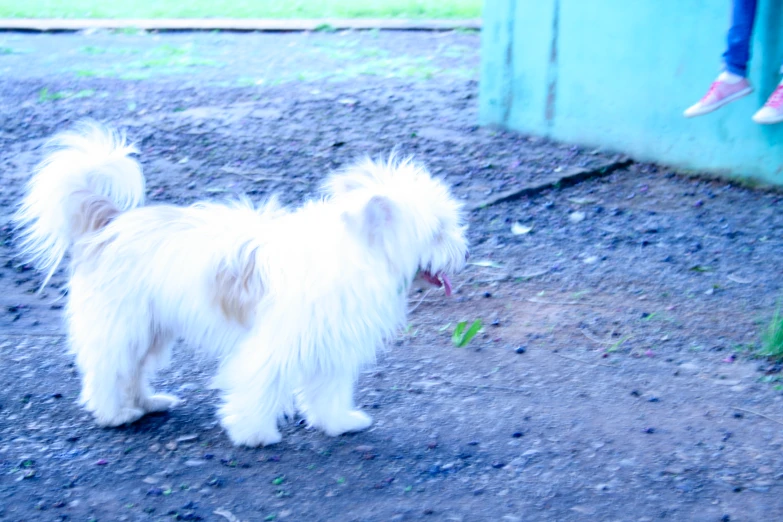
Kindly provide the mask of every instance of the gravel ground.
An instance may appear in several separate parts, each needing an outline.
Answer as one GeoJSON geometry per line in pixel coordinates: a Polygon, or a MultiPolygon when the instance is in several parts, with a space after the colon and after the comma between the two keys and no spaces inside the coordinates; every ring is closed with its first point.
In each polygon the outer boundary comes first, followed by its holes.
{"type": "Polygon", "coordinates": [[[79,380],[65,346],[61,315],[66,274],[61,270],[42,294],[35,293],[42,279],[17,259],[8,220],[46,137],[87,116],[125,129],[140,148],[151,202],[184,203],[245,193],[256,199],[277,191],[292,205],[310,196],[325,173],[358,157],[396,151],[413,154],[447,180],[467,206],[577,167],[592,168],[618,159],[617,155],[476,126],[479,35],[471,33],[370,32],[274,34],[176,33],[0,34],[0,195],[3,242],[0,251],[0,512],[2,520],[255,520],[646,521],[783,520],[783,445],[780,366],[752,354],[781,294],[781,195],[720,181],[686,177],[654,165],[634,164],[604,176],[470,212],[471,266],[453,281],[458,290],[451,300],[436,291],[412,290],[410,325],[360,378],[358,401],[376,420],[368,432],[331,439],[291,421],[280,445],[257,449],[233,448],[215,420],[216,394],[207,387],[214,363],[181,345],[157,385],[186,399],[180,407],[121,429],[101,429],[75,404],[79,380]],[[482,319],[485,330],[463,349],[452,345],[451,332],[458,321],[482,319]]]}

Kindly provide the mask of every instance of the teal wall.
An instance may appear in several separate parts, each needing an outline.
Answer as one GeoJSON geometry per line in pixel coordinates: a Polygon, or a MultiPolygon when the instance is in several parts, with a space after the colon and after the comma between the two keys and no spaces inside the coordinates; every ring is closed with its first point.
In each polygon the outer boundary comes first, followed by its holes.
{"type": "Polygon", "coordinates": [[[482,34],[482,67],[480,91],[480,123],[495,124],[529,134],[624,152],[637,159],[734,177],[753,178],[783,186],[783,124],[761,127],[750,119],[779,82],[783,50],[783,1],[760,0],[753,45],[750,79],[756,90],[749,96],[711,114],[690,120],[682,117],[683,110],[699,100],[719,72],[730,17],[731,0],[485,0],[482,34]]]}

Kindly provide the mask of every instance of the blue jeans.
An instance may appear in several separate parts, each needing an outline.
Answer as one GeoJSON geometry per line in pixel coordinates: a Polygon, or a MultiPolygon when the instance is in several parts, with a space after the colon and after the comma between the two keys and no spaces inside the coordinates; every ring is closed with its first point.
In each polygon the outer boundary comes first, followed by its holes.
{"type": "Polygon", "coordinates": [[[734,74],[746,77],[750,53],[750,46],[753,28],[756,14],[757,0],[733,0],[732,13],[732,20],[727,39],[727,48],[723,55],[724,62],[726,70],[734,74]]]}

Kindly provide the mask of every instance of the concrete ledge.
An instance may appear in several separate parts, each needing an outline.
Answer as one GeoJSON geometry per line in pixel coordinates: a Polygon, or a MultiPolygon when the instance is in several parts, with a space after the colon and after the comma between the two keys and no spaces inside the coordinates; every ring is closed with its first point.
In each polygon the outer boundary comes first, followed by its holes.
{"type": "Polygon", "coordinates": [[[248,32],[254,31],[275,32],[313,31],[320,28],[329,27],[339,30],[352,29],[406,30],[415,31],[445,31],[457,29],[481,30],[481,19],[429,20],[403,19],[217,19],[207,18],[205,19],[0,19],[0,31],[64,32],[92,29],[132,29],[167,31],[203,30],[201,31],[218,30],[248,32]]]}

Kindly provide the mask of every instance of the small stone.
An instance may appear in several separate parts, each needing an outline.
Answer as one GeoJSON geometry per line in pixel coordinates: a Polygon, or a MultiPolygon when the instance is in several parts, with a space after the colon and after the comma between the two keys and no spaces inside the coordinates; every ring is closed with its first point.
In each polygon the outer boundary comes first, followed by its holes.
{"type": "Polygon", "coordinates": [[[648,400],[648,402],[654,402],[652,403],[658,402],[660,401],[658,397],[650,397],[648,400]]]}
{"type": "Polygon", "coordinates": [[[105,459],[100,459],[94,463],[96,464],[94,465],[100,466],[104,466],[108,464],[109,462],[105,459]]]}
{"type": "Polygon", "coordinates": [[[438,445],[438,442],[436,441],[431,441],[427,444],[427,448],[433,450],[431,449],[435,449],[438,445]]]}
{"type": "Polygon", "coordinates": [[[648,427],[643,430],[644,433],[649,434],[654,434],[656,430],[655,429],[654,427],[648,427]]]}
{"type": "Polygon", "coordinates": [[[520,438],[525,434],[521,431],[515,431],[512,435],[513,438],[520,438]]]}
{"type": "Polygon", "coordinates": [[[365,453],[373,451],[374,447],[370,445],[359,445],[353,450],[356,452],[361,453],[365,453]]]}
{"type": "Polygon", "coordinates": [[[178,444],[175,442],[174,441],[167,443],[165,446],[165,448],[171,451],[173,451],[177,449],[178,448],[178,444]]]}
{"type": "Polygon", "coordinates": [[[641,395],[639,391],[637,390],[632,390],[630,393],[631,396],[638,397],[641,395]]]}
{"type": "Polygon", "coordinates": [[[191,459],[186,461],[185,461],[184,465],[188,467],[195,467],[200,466],[206,464],[206,460],[198,459],[191,459]]]}
{"type": "Polygon", "coordinates": [[[492,294],[491,293],[487,291],[488,292],[484,292],[483,295],[484,298],[491,298],[492,296],[492,294]]]}
{"type": "Polygon", "coordinates": [[[149,476],[147,477],[146,477],[141,481],[147,484],[153,485],[158,483],[159,481],[159,479],[155,477],[149,476]]]}
{"type": "Polygon", "coordinates": [[[496,469],[500,469],[504,467],[506,465],[504,462],[500,461],[495,461],[492,464],[491,463],[492,467],[496,469]]]}
{"type": "Polygon", "coordinates": [[[157,452],[159,451],[161,447],[160,444],[155,443],[151,445],[150,444],[149,450],[152,452],[157,452]]]}
{"type": "Polygon", "coordinates": [[[515,353],[519,354],[523,354],[526,353],[527,350],[525,346],[524,345],[520,345],[515,349],[515,353]]]}
{"type": "Polygon", "coordinates": [[[181,443],[193,442],[197,440],[199,435],[195,434],[188,434],[190,435],[185,435],[178,438],[177,438],[176,442],[181,443]]]}
{"type": "Polygon", "coordinates": [[[578,211],[571,213],[568,217],[569,221],[572,223],[576,224],[581,222],[585,220],[586,216],[585,212],[578,211]]]}

